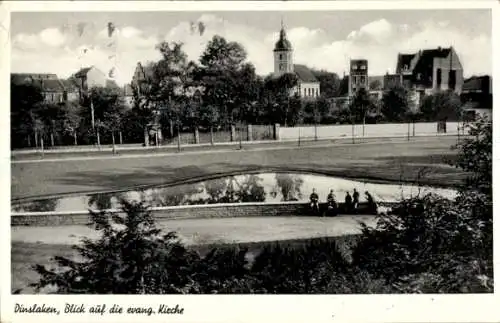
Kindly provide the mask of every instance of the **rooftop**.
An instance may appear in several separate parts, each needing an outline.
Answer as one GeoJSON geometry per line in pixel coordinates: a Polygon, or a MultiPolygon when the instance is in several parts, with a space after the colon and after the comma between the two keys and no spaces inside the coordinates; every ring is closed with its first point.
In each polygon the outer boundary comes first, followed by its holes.
{"type": "Polygon", "coordinates": [[[302,82],[318,82],[317,78],[316,78],[308,67],[304,65],[294,64],[294,71],[295,73],[302,82]]]}
{"type": "Polygon", "coordinates": [[[292,50],[292,46],[290,42],[286,37],[286,33],[283,27],[282,28],[280,32],[280,37],[278,41],[276,42],[274,51],[288,51],[292,50]]]}

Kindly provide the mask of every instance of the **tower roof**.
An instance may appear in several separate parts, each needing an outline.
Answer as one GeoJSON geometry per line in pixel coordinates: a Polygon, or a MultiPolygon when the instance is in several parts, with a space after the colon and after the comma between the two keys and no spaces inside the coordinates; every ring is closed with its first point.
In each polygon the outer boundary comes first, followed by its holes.
{"type": "Polygon", "coordinates": [[[280,37],[278,41],[276,42],[274,51],[290,51],[292,50],[292,46],[290,42],[286,37],[286,33],[282,22],[282,26],[280,32],[280,37]]]}

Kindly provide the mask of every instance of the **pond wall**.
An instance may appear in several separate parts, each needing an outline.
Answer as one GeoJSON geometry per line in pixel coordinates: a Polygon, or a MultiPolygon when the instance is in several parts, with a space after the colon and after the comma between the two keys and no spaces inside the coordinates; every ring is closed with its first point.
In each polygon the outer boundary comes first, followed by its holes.
{"type": "MultiPolygon", "coordinates": [[[[194,205],[165,207],[151,208],[155,220],[210,218],[239,217],[255,217],[278,216],[302,216],[310,214],[309,203],[297,202],[281,202],[279,203],[230,203],[226,204],[194,205]]],[[[38,212],[34,213],[28,212],[11,214],[11,226],[50,226],[73,225],[85,225],[90,222],[89,211],[77,211],[75,212],[38,212]]]]}

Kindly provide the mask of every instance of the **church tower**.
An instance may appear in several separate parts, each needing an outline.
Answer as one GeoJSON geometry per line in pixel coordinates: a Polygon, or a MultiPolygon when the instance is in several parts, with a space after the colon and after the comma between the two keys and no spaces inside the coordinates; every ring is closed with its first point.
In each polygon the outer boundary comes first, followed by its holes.
{"type": "Polygon", "coordinates": [[[290,41],[286,37],[286,33],[282,22],[280,33],[280,39],[276,42],[274,50],[274,76],[278,77],[286,73],[293,73],[293,50],[290,41]]]}

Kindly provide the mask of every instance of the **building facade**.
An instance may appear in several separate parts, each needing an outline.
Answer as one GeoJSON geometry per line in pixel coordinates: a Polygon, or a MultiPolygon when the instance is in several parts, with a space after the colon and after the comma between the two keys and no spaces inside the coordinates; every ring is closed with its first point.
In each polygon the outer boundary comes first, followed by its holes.
{"type": "Polygon", "coordinates": [[[453,47],[445,48],[438,47],[437,49],[432,49],[420,50],[419,52],[410,54],[398,54],[398,59],[396,69],[396,75],[401,75],[401,85],[413,92],[416,102],[420,103],[424,95],[429,95],[441,91],[452,91],[460,95],[464,83],[463,72],[463,68],[459,57],[453,47]]]}
{"type": "Polygon", "coordinates": [[[308,67],[304,65],[294,64],[293,61],[293,49],[290,41],[287,39],[286,32],[283,26],[281,27],[279,39],[276,43],[273,51],[274,59],[274,70],[273,77],[281,77],[283,74],[292,73],[296,75],[298,80],[297,86],[292,89],[290,94],[299,96],[302,98],[316,98],[320,96],[320,83],[308,67]]]}
{"type": "Polygon", "coordinates": [[[75,73],[73,77],[76,81],[79,87],[83,93],[87,93],[92,87],[106,87],[109,83],[108,79],[106,74],[95,67],[93,66],[89,67],[80,69],[77,73],[75,73]]]}
{"type": "Polygon", "coordinates": [[[349,85],[348,94],[351,98],[358,90],[363,89],[369,91],[368,66],[368,61],[365,59],[354,59],[350,61],[349,78],[349,85]]]}
{"type": "Polygon", "coordinates": [[[58,78],[56,74],[25,73],[12,73],[11,76],[11,83],[19,85],[24,84],[28,84],[33,85],[39,88],[44,99],[44,103],[55,104],[60,104],[66,102],[67,98],[67,92],[65,87],[62,81],[58,78]]]}
{"type": "Polygon", "coordinates": [[[463,115],[465,120],[474,120],[479,116],[483,116],[492,119],[492,110],[493,106],[492,93],[492,78],[485,74],[484,76],[472,77],[464,81],[461,94],[462,108],[463,115]]]}

